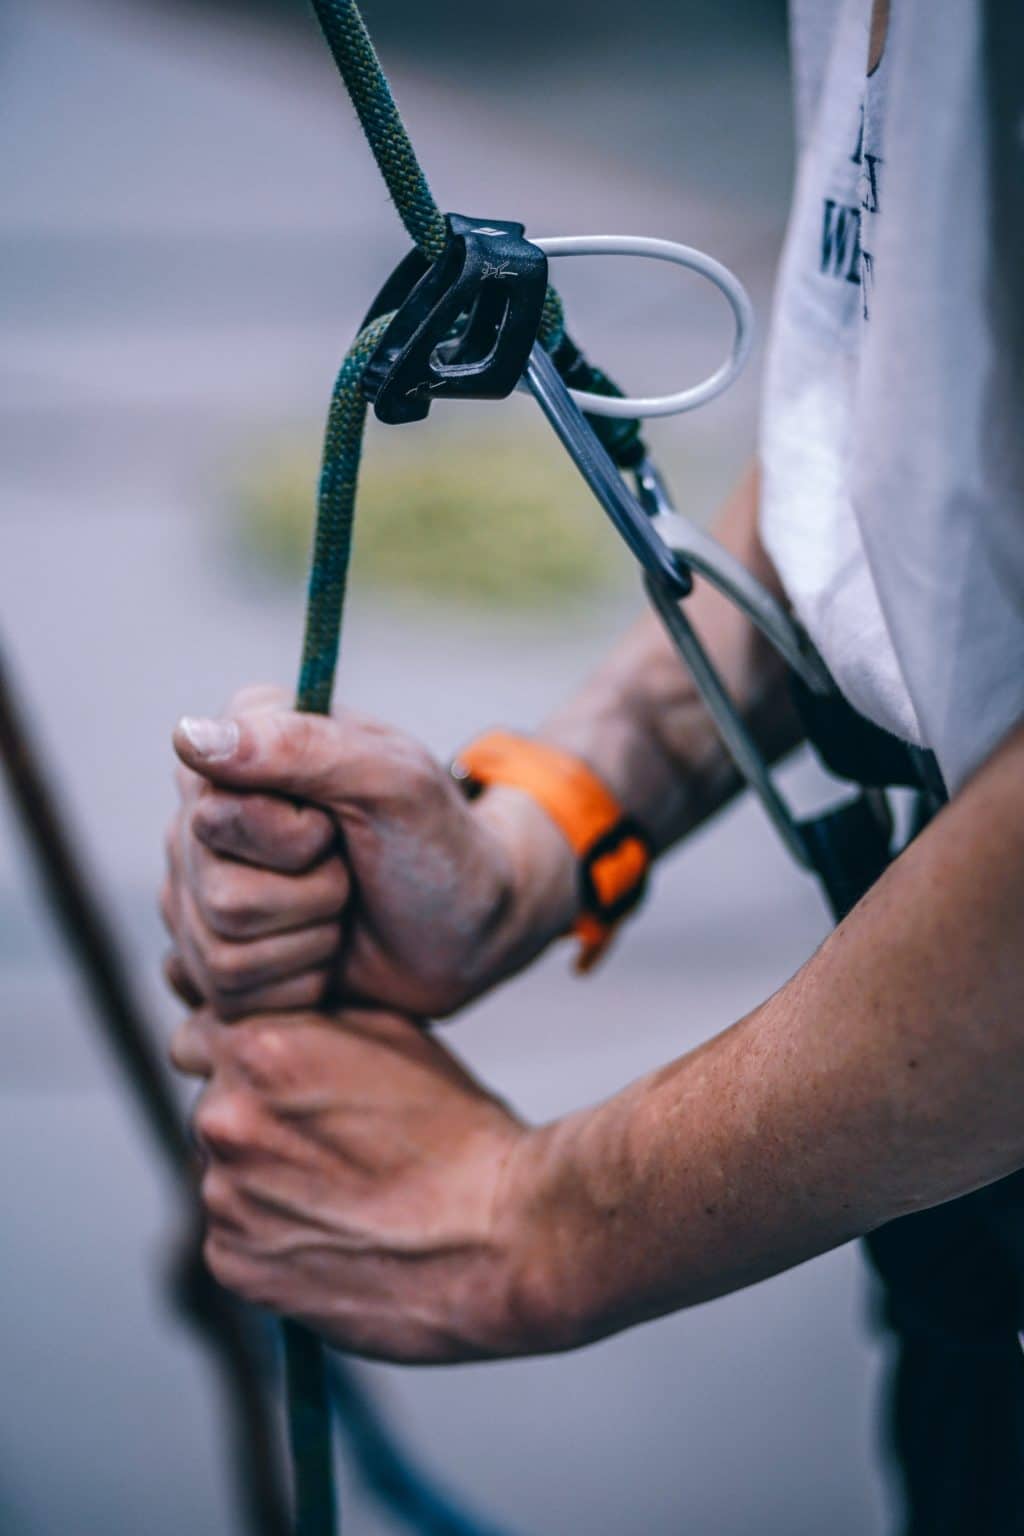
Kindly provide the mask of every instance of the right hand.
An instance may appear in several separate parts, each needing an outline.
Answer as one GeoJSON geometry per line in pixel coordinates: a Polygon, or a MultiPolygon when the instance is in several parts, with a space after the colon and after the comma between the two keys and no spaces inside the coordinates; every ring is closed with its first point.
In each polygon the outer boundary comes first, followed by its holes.
{"type": "Polygon", "coordinates": [[[208,1000],[222,1016],[315,1006],[326,998],[363,1000],[421,1016],[446,1015],[534,956],[574,916],[575,864],[567,844],[541,809],[520,792],[497,787],[468,803],[441,764],[405,733],[348,711],[336,719],[296,713],[280,689],[243,691],[220,721],[184,720],[175,732],[181,802],[167,839],[169,871],[161,906],[176,947],[167,974],[188,1001],[208,1000]]]}

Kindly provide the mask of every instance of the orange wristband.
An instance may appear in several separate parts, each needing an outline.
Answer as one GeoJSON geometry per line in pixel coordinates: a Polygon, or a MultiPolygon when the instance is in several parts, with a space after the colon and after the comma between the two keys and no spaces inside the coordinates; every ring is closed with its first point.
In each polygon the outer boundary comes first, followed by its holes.
{"type": "Polygon", "coordinates": [[[554,746],[504,731],[490,731],[461,750],[450,768],[455,780],[472,795],[492,783],[524,790],[543,808],[559,828],[579,860],[580,912],[571,930],[580,941],[577,970],[588,971],[606,949],[617,924],[643,897],[651,859],[650,842],[640,825],[624,813],[613,795],[583,761],[554,746]]]}

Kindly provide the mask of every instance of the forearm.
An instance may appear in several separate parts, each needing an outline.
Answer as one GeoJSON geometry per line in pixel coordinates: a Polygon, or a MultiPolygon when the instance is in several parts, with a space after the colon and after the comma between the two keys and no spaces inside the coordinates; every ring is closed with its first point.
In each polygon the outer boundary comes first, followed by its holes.
{"type": "MultiPolygon", "coordinates": [[[[537,735],[585,760],[615,795],[619,803],[644,826],[659,853],[725,804],[742,784],[690,676],[653,612],[645,615],[609,655],[580,691],[542,724],[537,735]]],[[[559,830],[526,794],[498,786],[476,801],[475,814],[498,837],[515,871],[510,900],[491,935],[486,969],[494,978],[517,968],[571,923],[578,905],[577,864],[559,830]]],[[[688,615],[767,758],[773,761],[796,743],[800,733],[779,658],[740,610],[700,579],[686,602],[688,615]]],[[[752,467],[720,512],[712,530],[718,540],[767,585],[777,581],[759,542],[757,527],[758,476],[752,467]]]]}
{"type": "Polygon", "coordinates": [[[1024,1165],[1024,816],[1024,729],[1020,729],[905,854],[795,978],[768,1002],[724,1034],[597,1108],[544,1129],[525,1142],[509,1188],[529,1191],[527,1225],[539,1236],[525,1273],[532,1300],[565,1328],[562,1342],[575,1342],[749,1284],[904,1214],[967,1192],[1024,1165]]]}

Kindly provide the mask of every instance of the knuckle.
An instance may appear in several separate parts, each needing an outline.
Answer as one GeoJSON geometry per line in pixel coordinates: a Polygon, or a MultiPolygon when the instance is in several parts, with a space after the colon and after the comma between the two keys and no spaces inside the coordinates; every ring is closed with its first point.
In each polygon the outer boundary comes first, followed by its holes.
{"type": "Polygon", "coordinates": [[[208,799],[197,827],[199,835],[210,849],[251,857],[258,865],[266,863],[273,867],[273,854],[277,844],[284,840],[284,828],[293,812],[289,802],[274,800],[271,796],[254,792],[245,796],[218,794],[208,799]]]}
{"type": "Polygon", "coordinates": [[[190,814],[189,825],[190,836],[209,847],[225,835],[229,836],[233,833],[240,803],[239,798],[223,792],[211,786],[205,786],[204,791],[196,800],[190,814]]]}
{"type": "Polygon", "coordinates": [[[205,1172],[200,1183],[200,1194],[206,1214],[213,1220],[226,1223],[237,1224],[240,1204],[233,1180],[219,1167],[210,1167],[205,1172]]]}
{"type": "Polygon", "coordinates": [[[251,1304],[277,1311],[282,1310],[280,1289],[273,1283],[267,1268],[256,1259],[230,1245],[214,1230],[207,1233],[203,1248],[204,1261],[216,1281],[222,1286],[251,1304]]]}
{"type": "Polygon", "coordinates": [[[214,1048],[209,1029],[209,1021],[205,1008],[190,1012],[184,1017],[173,1033],[168,1049],[169,1057],[173,1065],[185,1075],[206,1079],[210,1078],[215,1068],[213,1053],[214,1048]]]}
{"type": "Polygon", "coordinates": [[[169,868],[173,869],[177,860],[178,843],[180,832],[180,822],[178,816],[174,816],[168,823],[165,829],[163,840],[163,849],[165,862],[169,868]]]}
{"type": "Polygon", "coordinates": [[[321,877],[324,887],[324,899],[328,912],[339,912],[347,902],[351,891],[351,878],[347,867],[340,856],[334,856],[322,866],[321,877]]]}
{"type": "Polygon", "coordinates": [[[444,790],[443,776],[435,759],[426,747],[411,738],[400,738],[394,749],[393,758],[396,775],[397,799],[403,803],[413,802],[418,812],[435,803],[444,790]]]}
{"type": "Polygon", "coordinates": [[[186,1074],[191,1072],[194,1060],[194,1052],[189,1048],[190,1042],[189,1021],[185,1020],[172,1034],[168,1048],[168,1056],[172,1065],[177,1071],[186,1074]]]}
{"type": "Polygon", "coordinates": [[[198,883],[198,894],[202,910],[216,933],[229,938],[244,932],[259,908],[252,898],[253,878],[244,872],[236,870],[222,860],[211,860],[201,874],[198,883]]]}
{"type": "Polygon", "coordinates": [[[361,744],[359,781],[361,786],[355,798],[357,802],[395,816],[407,815],[411,805],[417,808],[436,791],[439,774],[438,766],[428,750],[413,738],[387,727],[366,731],[366,740],[361,744]]]}
{"type": "Polygon", "coordinates": [[[161,887],[159,902],[159,910],[164,925],[172,937],[176,936],[176,909],[173,888],[170,879],[165,879],[161,887]]]}
{"type": "Polygon", "coordinates": [[[246,945],[215,935],[205,935],[199,946],[205,968],[214,987],[219,991],[230,993],[244,989],[251,978],[251,964],[246,952],[246,945]]]}
{"type": "Polygon", "coordinates": [[[231,1023],[243,1018],[259,1004],[247,993],[243,995],[225,992],[214,985],[210,1000],[219,1021],[223,1023],[231,1023]]]}
{"type": "Polygon", "coordinates": [[[259,857],[267,840],[263,830],[267,808],[272,808],[274,803],[269,797],[253,792],[242,794],[208,787],[208,792],[201,797],[194,810],[191,823],[193,836],[210,852],[259,857]]]}
{"type": "Polygon", "coordinates": [[[322,734],[322,722],[312,717],[288,711],[275,720],[272,742],[272,750],[281,770],[287,775],[293,773],[305,778],[316,775],[323,767],[322,734]]]}
{"type": "Polygon", "coordinates": [[[248,1289],[252,1267],[246,1258],[221,1241],[215,1232],[208,1232],[203,1244],[203,1258],[210,1272],[219,1284],[248,1300],[254,1300],[248,1289]]]}
{"type": "Polygon", "coordinates": [[[193,1128],[201,1144],[213,1152],[238,1153],[256,1146],[260,1139],[260,1117],[256,1103],[250,1094],[240,1089],[223,1090],[207,1091],[200,1099],[193,1114],[193,1128]]]}
{"type": "Polygon", "coordinates": [[[258,732],[243,732],[242,753],[254,759],[258,756],[261,764],[272,765],[277,773],[286,772],[293,764],[296,753],[308,737],[308,723],[303,715],[291,710],[284,709],[268,716],[259,722],[258,732]]]}
{"type": "Polygon", "coordinates": [[[325,922],[317,926],[311,933],[312,944],[307,955],[307,966],[318,973],[322,970],[326,973],[341,957],[343,937],[343,926],[339,920],[325,922]]]}
{"type": "Polygon", "coordinates": [[[287,824],[281,829],[281,845],[290,868],[297,871],[310,866],[330,849],[336,839],[334,823],[326,812],[314,806],[290,806],[287,824]]]}
{"type": "Polygon", "coordinates": [[[231,1041],[231,1058],[236,1067],[255,1088],[270,1089],[279,1082],[287,1069],[291,1054],[288,1031],[273,1025],[256,1025],[235,1031],[231,1041]]]}
{"type": "Polygon", "coordinates": [[[313,1009],[325,1002],[329,990],[330,978],[330,970],[326,969],[311,972],[299,979],[294,988],[294,994],[289,1000],[289,1006],[300,1009],[313,1009]]]}

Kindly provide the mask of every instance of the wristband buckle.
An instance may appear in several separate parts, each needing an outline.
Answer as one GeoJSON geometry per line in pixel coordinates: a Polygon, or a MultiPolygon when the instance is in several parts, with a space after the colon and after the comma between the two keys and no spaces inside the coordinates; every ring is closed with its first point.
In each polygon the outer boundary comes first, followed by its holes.
{"type": "Polygon", "coordinates": [[[652,854],[650,840],[643,828],[634,818],[624,815],[610,828],[598,837],[582,855],[579,862],[580,897],[583,910],[610,929],[638,905],[645,894],[652,854]]]}

